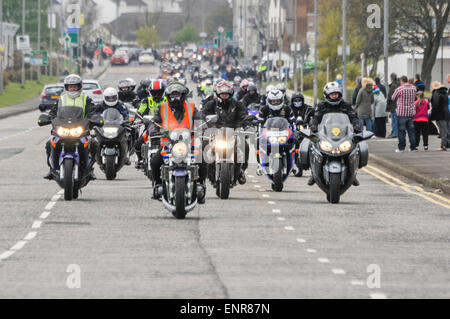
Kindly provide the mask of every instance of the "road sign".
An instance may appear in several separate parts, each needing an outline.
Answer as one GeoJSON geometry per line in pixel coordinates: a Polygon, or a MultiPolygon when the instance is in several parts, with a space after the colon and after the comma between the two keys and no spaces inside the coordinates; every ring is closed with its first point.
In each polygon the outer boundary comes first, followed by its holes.
{"type": "Polygon", "coordinates": [[[206,32],[202,32],[198,35],[202,38],[207,38],[207,33],[206,32]]]}
{"type": "Polygon", "coordinates": [[[224,31],[224,27],[220,26],[218,29],[219,34],[220,33],[223,33],[224,31]]]}
{"type": "Polygon", "coordinates": [[[78,35],[79,29],[77,28],[68,28],[67,31],[70,38],[70,43],[71,41],[72,46],[77,45],[78,41],[78,35]]]}
{"type": "MultiPolygon", "coordinates": [[[[341,56],[342,56],[342,45],[339,45],[338,48],[338,55],[341,56]]],[[[346,55],[349,56],[350,54],[350,46],[346,46],[346,55]]]]}
{"type": "Polygon", "coordinates": [[[20,50],[29,50],[30,48],[30,43],[29,36],[27,35],[18,35],[17,37],[16,35],[17,49],[20,50]]]}
{"type": "Polygon", "coordinates": [[[31,61],[31,65],[37,65],[44,66],[48,65],[48,52],[46,51],[31,51],[31,58],[30,56],[31,61]]]}
{"type": "Polygon", "coordinates": [[[66,33],[64,40],[64,48],[65,50],[69,50],[69,49],[71,45],[71,37],[67,34],[66,33]]]}
{"type": "MultiPolygon", "coordinates": [[[[295,50],[295,43],[291,43],[290,48],[291,48],[291,52],[294,52],[295,50]]],[[[301,51],[301,43],[297,43],[297,51],[301,51]]]]}
{"type": "Polygon", "coordinates": [[[55,29],[56,27],[56,15],[55,13],[51,14],[49,12],[48,17],[48,28],[51,29],[55,29]]]}

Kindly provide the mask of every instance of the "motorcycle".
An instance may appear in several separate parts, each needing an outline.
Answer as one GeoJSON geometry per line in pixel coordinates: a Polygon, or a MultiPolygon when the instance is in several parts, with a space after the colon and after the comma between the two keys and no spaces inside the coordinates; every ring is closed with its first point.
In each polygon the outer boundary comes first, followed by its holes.
{"type": "Polygon", "coordinates": [[[300,134],[306,138],[300,146],[300,154],[301,164],[306,167],[311,168],[312,175],[319,188],[326,193],[328,202],[335,204],[339,203],[341,195],[345,193],[355,182],[357,171],[363,167],[367,166],[369,157],[368,146],[365,141],[371,138],[374,134],[371,132],[366,132],[355,134],[352,126],[347,115],[340,113],[329,113],[324,115],[321,123],[318,129],[318,133],[313,133],[308,129],[300,131],[300,134]]]}
{"type": "Polygon", "coordinates": [[[295,147],[295,142],[294,133],[290,128],[290,123],[284,118],[278,117],[274,117],[267,120],[261,131],[259,139],[259,145],[257,153],[260,165],[257,171],[257,175],[266,175],[272,183],[271,186],[274,191],[279,192],[283,190],[284,183],[287,178],[294,167],[295,147]]]}
{"type": "Polygon", "coordinates": [[[89,133],[90,125],[101,126],[103,121],[100,117],[93,116],[91,120],[83,118],[83,108],[64,106],[59,108],[56,118],[52,120],[47,114],[41,114],[38,121],[38,126],[44,126],[52,124],[52,131],[51,146],[54,152],[59,152],[59,160],[55,164],[51,155],[50,162],[53,174],[53,178],[60,187],[64,189],[64,199],[68,201],[78,198],[80,190],[88,184],[91,179],[91,171],[95,162],[89,158],[88,151],[88,147],[90,142],[89,133]],[[84,149],[83,158],[80,157],[80,149],[84,149]]]}
{"type": "Polygon", "coordinates": [[[102,116],[104,124],[102,127],[96,127],[95,130],[96,134],[95,141],[97,146],[96,161],[99,165],[100,169],[105,173],[107,180],[112,180],[116,178],[117,174],[125,164],[129,150],[129,138],[127,128],[129,121],[123,120],[123,117],[117,109],[109,108],[103,112],[102,116]]]}
{"type": "Polygon", "coordinates": [[[256,116],[255,117],[259,114],[260,110],[260,104],[257,103],[253,103],[248,106],[248,115],[252,116],[256,116]]]}

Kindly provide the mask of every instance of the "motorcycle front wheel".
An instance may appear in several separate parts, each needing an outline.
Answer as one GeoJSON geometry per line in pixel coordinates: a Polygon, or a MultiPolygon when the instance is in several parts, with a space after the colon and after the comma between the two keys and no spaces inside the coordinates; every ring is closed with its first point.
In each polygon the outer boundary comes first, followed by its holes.
{"type": "Polygon", "coordinates": [[[276,192],[281,192],[283,189],[283,178],[282,161],[279,159],[277,159],[273,161],[273,164],[276,169],[276,171],[273,176],[273,180],[272,189],[276,192]]]}
{"type": "Polygon", "coordinates": [[[341,174],[339,173],[330,173],[329,188],[329,193],[327,197],[327,198],[330,203],[335,204],[339,203],[340,199],[341,176],[341,174]]]}
{"type": "Polygon", "coordinates": [[[106,156],[105,171],[106,176],[107,180],[112,180],[116,178],[116,174],[115,161],[116,157],[114,156],[106,156]]]}
{"type": "Polygon", "coordinates": [[[185,206],[185,186],[186,188],[185,182],[186,178],[183,176],[178,176],[177,178],[176,176],[175,187],[175,201],[176,211],[172,213],[176,219],[184,219],[186,215],[185,206]]]}
{"type": "Polygon", "coordinates": [[[71,201],[73,198],[74,186],[73,167],[74,163],[73,159],[67,158],[65,158],[63,163],[64,167],[64,199],[67,201],[71,201]]]}
{"type": "Polygon", "coordinates": [[[230,167],[227,163],[223,163],[219,165],[219,167],[220,171],[219,176],[218,186],[216,192],[217,192],[217,196],[222,199],[227,199],[229,198],[230,188],[230,167]]]}

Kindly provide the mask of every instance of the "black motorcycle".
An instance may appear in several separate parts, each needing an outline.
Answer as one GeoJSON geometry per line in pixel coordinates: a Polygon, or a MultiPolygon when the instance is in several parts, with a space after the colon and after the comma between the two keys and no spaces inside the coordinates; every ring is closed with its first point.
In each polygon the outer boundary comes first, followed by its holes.
{"type": "Polygon", "coordinates": [[[55,163],[51,155],[50,162],[53,174],[53,178],[64,191],[64,196],[65,200],[78,199],[80,189],[86,186],[91,179],[91,171],[95,162],[89,156],[88,148],[90,141],[89,133],[90,131],[90,125],[101,126],[102,122],[101,117],[94,117],[90,120],[83,117],[83,108],[65,106],[59,108],[56,118],[52,120],[47,114],[43,114],[39,117],[38,126],[44,126],[52,124],[52,131],[51,146],[54,152],[59,152],[59,160],[55,163]]]}
{"type": "Polygon", "coordinates": [[[340,113],[329,113],[324,115],[317,133],[313,133],[308,129],[304,130],[299,133],[306,138],[300,146],[300,158],[301,164],[305,167],[310,167],[314,180],[317,184],[327,195],[327,200],[334,204],[339,203],[341,195],[352,186],[355,182],[357,171],[367,165],[369,156],[368,146],[365,140],[369,139],[373,136],[373,132],[366,132],[355,134],[352,126],[347,115],[340,113]]]}
{"type": "Polygon", "coordinates": [[[105,173],[107,180],[112,180],[116,178],[119,171],[125,164],[128,157],[129,147],[128,127],[129,121],[123,119],[122,115],[116,108],[108,108],[103,112],[102,117],[104,123],[102,127],[96,127],[95,130],[96,133],[95,142],[97,146],[96,157],[96,161],[99,165],[100,169],[105,173]]]}

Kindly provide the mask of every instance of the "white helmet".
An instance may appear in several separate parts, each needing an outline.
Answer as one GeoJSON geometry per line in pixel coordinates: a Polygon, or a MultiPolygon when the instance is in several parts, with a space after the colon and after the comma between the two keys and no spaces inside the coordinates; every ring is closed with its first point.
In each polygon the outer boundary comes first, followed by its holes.
{"type": "Polygon", "coordinates": [[[277,90],[273,90],[269,92],[267,96],[267,104],[271,110],[276,111],[278,111],[283,107],[284,95],[281,91],[277,90]]]}
{"type": "Polygon", "coordinates": [[[287,89],[285,84],[284,83],[280,83],[276,86],[276,90],[277,88],[278,90],[284,92],[282,93],[286,93],[286,91],[287,89]]]}
{"type": "Polygon", "coordinates": [[[133,91],[134,91],[137,85],[134,79],[132,78],[128,78],[125,80],[128,80],[130,85],[130,90],[133,91]]]}
{"type": "Polygon", "coordinates": [[[323,93],[325,98],[327,102],[328,103],[335,106],[341,103],[343,94],[342,89],[342,87],[336,82],[330,82],[325,85],[323,93]],[[328,96],[333,93],[338,93],[339,97],[336,99],[332,99],[328,96]]]}
{"type": "Polygon", "coordinates": [[[65,90],[70,98],[75,99],[79,97],[81,95],[82,91],[82,87],[83,85],[81,77],[75,74],[71,74],[67,76],[66,76],[64,80],[64,84],[65,90]],[[78,90],[74,91],[69,91],[69,86],[73,86],[76,85],[78,90]]]}
{"type": "Polygon", "coordinates": [[[106,89],[103,94],[105,104],[109,106],[115,106],[118,102],[118,93],[116,89],[111,87],[110,87],[106,89]]]}
{"type": "Polygon", "coordinates": [[[277,89],[276,88],[274,85],[268,85],[266,88],[266,94],[268,94],[272,91],[277,89]]]}
{"type": "Polygon", "coordinates": [[[208,77],[205,81],[205,84],[208,85],[208,86],[213,84],[212,80],[209,78],[208,77]]]}

